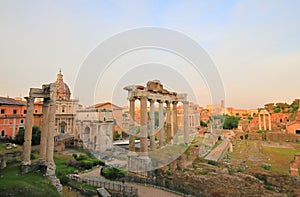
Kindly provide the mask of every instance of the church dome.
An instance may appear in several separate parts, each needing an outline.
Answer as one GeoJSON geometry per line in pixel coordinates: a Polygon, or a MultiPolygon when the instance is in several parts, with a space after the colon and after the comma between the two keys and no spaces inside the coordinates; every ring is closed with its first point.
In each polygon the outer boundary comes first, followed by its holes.
{"type": "Polygon", "coordinates": [[[69,88],[67,84],[63,82],[63,75],[61,73],[61,69],[57,75],[57,79],[55,83],[57,86],[57,92],[56,99],[58,100],[62,100],[66,101],[70,100],[71,93],[69,88]]]}

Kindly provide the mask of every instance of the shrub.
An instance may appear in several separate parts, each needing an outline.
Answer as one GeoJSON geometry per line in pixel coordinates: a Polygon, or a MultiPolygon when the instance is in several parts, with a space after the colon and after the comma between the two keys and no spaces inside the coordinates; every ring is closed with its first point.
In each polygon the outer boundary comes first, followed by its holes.
{"type": "Polygon", "coordinates": [[[97,159],[93,159],[92,162],[93,162],[93,166],[98,166],[96,165],[105,166],[105,162],[101,160],[97,159]]]}
{"type": "Polygon", "coordinates": [[[77,160],[78,156],[78,155],[74,153],[72,154],[73,158],[77,160]]]}
{"type": "Polygon", "coordinates": [[[93,166],[93,162],[92,161],[84,160],[79,162],[78,163],[79,167],[80,167],[84,169],[91,169],[93,166]]]}
{"type": "Polygon", "coordinates": [[[242,173],[243,171],[244,170],[240,168],[236,171],[242,173]]]}
{"type": "Polygon", "coordinates": [[[218,165],[218,162],[210,160],[209,159],[208,164],[216,166],[218,165]]]}
{"type": "Polygon", "coordinates": [[[67,185],[69,182],[69,178],[67,176],[63,176],[59,178],[62,185],[67,185]]]}
{"type": "Polygon", "coordinates": [[[205,175],[209,174],[208,173],[208,170],[204,169],[200,172],[200,174],[205,175]]]}
{"type": "Polygon", "coordinates": [[[271,165],[267,164],[265,164],[261,165],[262,168],[266,170],[270,170],[271,169],[271,165]]]}
{"type": "Polygon", "coordinates": [[[85,154],[80,154],[78,158],[77,157],[77,161],[86,160],[88,159],[88,156],[85,154]]]}
{"type": "Polygon", "coordinates": [[[102,171],[102,175],[106,178],[111,180],[115,180],[124,178],[126,174],[126,172],[127,171],[123,170],[113,167],[109,167],[111,168],[104,168],[102,171]]]}
{"type": "Polygon", "coordinates": [[[234,173],[234,169],[228,169],[228,174],[232,175],[234,173]]]}

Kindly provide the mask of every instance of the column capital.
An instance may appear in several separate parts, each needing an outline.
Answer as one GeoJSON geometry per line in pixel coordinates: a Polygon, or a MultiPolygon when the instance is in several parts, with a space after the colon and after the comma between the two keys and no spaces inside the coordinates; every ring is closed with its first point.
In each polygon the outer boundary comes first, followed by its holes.
{"type": "Polygon", "coordinates": [[[33,103],[35,98],[33,97],[29,97],[31,96],[27,97],[24,97],[28,103],[33,103]]]}
{"type": "Polygon", "coordinates": [[[154,104],[156,100],[154,99],[149,99],[147,100],[151,103],[149,104],[154,104]]]}
{"type": "Polygon", "coordinates": [[[137,99],[135,97],[131,97],[127,99],[130,101],[135,101],[137,99]]]}
{"type": "Polygon", "coordinates": [[[178,101],[172,101],[173,106],[174,105],[177,105],[178,103],[178,101]]]}
{"type": "Polygon", "coordinates": [[[164,100],[157,100],[158,103],[164,103],[164,100]]]}
{"type": "Polygon", "coordinates": [[[189,104],[189,101],[180,101],[184,104],[189,104]]]}

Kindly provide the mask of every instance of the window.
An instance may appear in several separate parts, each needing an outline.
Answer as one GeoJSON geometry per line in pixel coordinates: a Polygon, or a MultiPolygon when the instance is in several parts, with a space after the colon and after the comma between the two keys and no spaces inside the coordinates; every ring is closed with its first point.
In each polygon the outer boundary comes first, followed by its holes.
{"type": "Polygon", "coordinates": [[[27,112],[27,110],[24,110],[24,114],[28,113],[27,112]]]}
{"type": "Polygon", "coordinates": [[[300,136],[300,130],[296,130],[296,134],[299,134],[300,136]]]}
{"type": "Polygon", "coordinates": [[[1,132],[1,136],[4,137],[5,135],[5,130],[2,130],[1,132]]]}
{"type": "Polygon", "coordinates": [[[35,113],[37,113],[37,110],[35,110],[35,113]]]}
{"type": "Polygon", "coordinates": [[[65,106],[63,106],[62,109],[62,113],[66,112],[65,111],[65,106]]]}
{"type": "Polygon", "coordinates": [[[13,110],[13,114],[17,114],[17,110],[13,110]]]}
{"type": "Polygon", "coordinates": [[[5,114],[5,109],[1,109],[1,114],[5,114]]]}
{"type": "Polygon", "coordinates": [[[24,119],[21,119],[20,122],[22,125],[24,123],[24,119]]]}

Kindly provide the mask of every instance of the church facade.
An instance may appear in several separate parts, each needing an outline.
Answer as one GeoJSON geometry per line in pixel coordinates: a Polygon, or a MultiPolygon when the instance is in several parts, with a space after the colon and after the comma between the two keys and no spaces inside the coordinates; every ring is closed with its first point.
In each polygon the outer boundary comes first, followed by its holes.
{"type": "Polygon", "coordinates": [[[77,99],[71,99],[71,92],[68,86],[63,80],[63,76],[61,72],[60,70],[57,76],[57,80],[55,82],[57,86],[56,105],[56,109],[55,130],[57,134],[63,133],[61,134],[74,134],[74,137],[77,138],[75,130],[76,130],[75,125],[75,123],[76,113],[79,108],[79,100],[77,99]]]}

